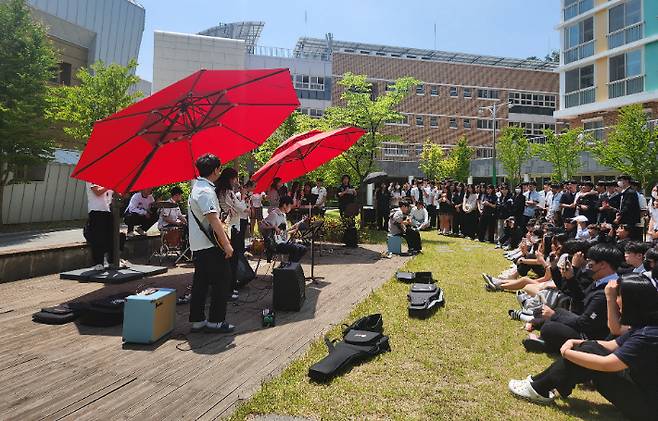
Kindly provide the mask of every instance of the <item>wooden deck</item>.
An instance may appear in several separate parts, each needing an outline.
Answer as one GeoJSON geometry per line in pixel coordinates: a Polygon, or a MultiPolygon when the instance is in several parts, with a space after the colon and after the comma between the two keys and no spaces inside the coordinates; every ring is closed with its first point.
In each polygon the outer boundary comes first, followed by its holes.
{"type": "MultiPolygon", "coordinates": [[[[260,325],[260,310],[271,306],[271,277],[260,276],[243,290],[238,304],[229,304],[227,319],[238,327],[232,336],[189,333],[188,305],[177,306],[177,328],[167,339],[150,346],[121,346],[121,326],[110,328],[91,328],[72,323],[61,326],[49,326],[31,322],[31,314],[39,309],[81,297],[87,298],[140,289],[146,286],[176,287],[180,294],[191,282],[191,268],[178,268],[160,276],[113,286],[59,280],[56,275],[0,284],[0,420],[66,419],[71,420],[100,419],[213,419],[230,414],[240,401],[249,397],[264,381],[280,372],[291,360],[305,351],[310,343],[334,324],[346,317],[355,304],[393,275],[406,258],[378,259],[383,246],[366,246],[356,249],[335,248],[333,253],[319,258],[315,273],[326,278],[307,287],[307,300],[299,313],[277,313],[277,327],[264,329],[260,325]]],[[[310,275],[310,266],[304,261],[305,274],[310,275]]],[[[268,265],[264,263],[259,271],[264,272],[268,265]]]]}

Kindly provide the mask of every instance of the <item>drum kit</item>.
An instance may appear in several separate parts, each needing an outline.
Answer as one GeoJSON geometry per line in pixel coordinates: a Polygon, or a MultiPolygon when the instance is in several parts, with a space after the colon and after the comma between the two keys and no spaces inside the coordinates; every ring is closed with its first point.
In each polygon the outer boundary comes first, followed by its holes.
{"type": "MultiPolygon", "coordinates": [[[[151,258],[158,258],[161,265],[165,258],[171,257],[175,259],[174,266],[178,264],[182,260],[191,261],[191,252],[189,246],[188,230],[186,225],[169,225],[160,229],[161,244],[159,249],[152,254],[151,258]]],[[[153,204],[153,208],[158,210],[165,209],[179,208],[179,204],[168,201],[160,201],[153,204]]]]}

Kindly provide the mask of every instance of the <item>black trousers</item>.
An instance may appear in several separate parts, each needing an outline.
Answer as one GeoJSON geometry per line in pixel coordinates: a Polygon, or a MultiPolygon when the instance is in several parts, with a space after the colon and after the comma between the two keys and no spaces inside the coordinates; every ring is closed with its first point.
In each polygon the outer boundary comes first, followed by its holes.
{"type": "Polygon", "coordinates": [[[461,222],[460,220],[461,231],[463,235],[471,238],[475,238],[477,230],[478,220],[478,216],[476,211],[473,211],[469,213],[465,212],[461,214],[461,222]]]}
{"type": "Polygon", "coordinates": [[[231,283],[230,281],[231,290],[237,290],[237,274],[238,258],[240,254],[244,255],[244,246],[245,230],[241,225],[241,230],[239,231],[233,227],[231,229],[231,245],[234,251],[232,256],[229,260],[230,270],[231,271],[230,275],[231,283]]]}
{"type": "Polygon", "coordinates": [[[286,243],[281,243],[276,245],[276,252],[279,253],[288,255],[291,262],[299,262],[305,254],[307,250],[306,246],[297,243],[290,242],[286,243]]]}
{"type": "Polygon", "coordinates": [[[421,239],[420,232],[414,229],[408,228],[402,236],[404,237],[407,243],[409,249],[420,251],[422,250],[422,244],[421,239]]]}
{"type": "Polygon", "coordinates": [[[436,206],[432,205],[427,205],[427,208],[429,219],[430,228],[433,228],[437,226],[437,210],[436,206]]]}
{"type": "MultiPolygon", "coordinates": [[[[560,357],[544,372],[532,377],[532,386],[539,393],[545,396],[551,389],[557,389],[561,396],[565,397],[570,395],[575,385],[589,381],[593,381],[597,391],[609,401],[627,417],[634,420],[648,420],[655,419],[658,405],[649,398],[632,380],[625,371],[619,372],[601,372],[585,368],[560,357]]],[[[603,356],[609,355],[611,352],[595,341],[587,341],[574,348],[575,350],[603,356]]]]}
{"type": "Polygon", "coordinates": [[[547,350],[553,353],[558,353],[565,342],[570,339],[582,339],[584,338],[582,334],[571,327],[559,322],[551,321],[546,321],[541,328],[541,338],[545,341],[547,350]]]}
{"type": "Polygon", "coordinates": [[[388,227],[387,227],[390,211],[388,208],[381,208],[383,209],[378,209],[376,210],[376,214],[377,228],[380,230],[387,230],[388,227]]]}
{"type": "Polygon", "coordinates": [[[94,265],[103,263],[105,253],[108,253],[108,258],[111,262],[113,255],[113,220],[111,212],[97,211],[91,211],[89,214],[89,228],[88,239],[90,246],[94,265]]]}
{"type": "Polygon", "coordinates": [[[482,214],[480,218],[479,224],[479,228],[478,237],[479,241],[485,241],[494,242],[494,237],[496,225],[496,220],[494,215],[482,214]]]}
{"type": "Polygon", "coordinates": [[[144,231],[148,231],[155,223],[158,219],[158,215],[154,213],[150,216],[133,213],[132,212],[125,215],[124,220],[128,228],[128,233],[132,232],[135,226],[140,226],[144,231]]]}
{"type": "Polygon", "coordinates": [[[191,293],[189,322],[197,322],[206,320],[205,311],[205,307],[209,288],[211,289],[210,296],[210,305],[209,314],[207,320],[213,323],[223,322],[225,319],[228,299],[230,291],[230,271],[229,262],[225,257],[221,250],[216,247],[193,252],[195,269],[191,293]]]}

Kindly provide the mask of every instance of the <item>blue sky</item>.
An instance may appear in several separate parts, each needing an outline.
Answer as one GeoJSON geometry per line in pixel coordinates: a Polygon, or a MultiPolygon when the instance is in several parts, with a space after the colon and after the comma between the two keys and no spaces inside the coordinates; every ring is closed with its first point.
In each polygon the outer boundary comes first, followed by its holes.
{"type": "Polygon", "coordinates": [[[436,46],[438,50],[523,58],[533,55],[543,57],[549,50],[559,48],[559,35],[554,29],[560,18],[560,0],[552,0],[329,0],[321,1],[266,0],[138,0],[146,9],[146,24],[140,52],[138,73],[143,79],[152,80],[153,30],[195,33],[221,22],[258,20],[266,22],[259,45],[293,48],[299,36],[324,37],[325,33],[332,32],[336,40],[352,41],[420,48],[435,48],[434,26],[436,22],[436,46]]]}

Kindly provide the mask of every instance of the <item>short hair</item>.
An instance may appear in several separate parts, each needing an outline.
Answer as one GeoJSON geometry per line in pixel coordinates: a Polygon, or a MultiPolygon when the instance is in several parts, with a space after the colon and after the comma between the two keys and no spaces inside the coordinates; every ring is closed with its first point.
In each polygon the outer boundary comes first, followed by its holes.
{"type": "Polygon", "coordinates": [[[285,205],[292,205],[293,203],[293,201],[291,197],[289,196],[284,196],[279,199],[279,208],[281,208],[285,205]]]}
{"type": "Polygon", "coordinates": [[[631,273],[623,276],[619,279],[619,293],[622,299],[623,305],[621,320],[621,324],[637,327],[641,327],[649,325],[658,325],[658,291],[651,281],[645,276],[635,273],[631,273]]]}
{"type": "Polygon", "coordinates": [[[631,176],[626,174],[622,174],[617,177],[617,180],[625,180],[629,182],[632,181],[632,177],[631,176]]]}
{"type": "Polygon", "coordinates": [[[624,249],[626,253],[627,252],[635,254],[640,254],[644,255],[649,248],[649,245],[646,243],[644,243],[633,241],[627,243],[624,249]]]}
{"type": "Polygon", "coordinates": [[[411,205],[411,203],[407,200],[401,200],[399,203],[399,207],[410,207],[411,205]]]}
{"type": "Polygon", "coordinates": [[[181,195],[183,194],[183,190],[179,187],[177,186],[175,186],[171,188],[169,192],[172,197],[180,194],[181,195]]]}
{"type": "Polygon", "coordinates": [[[215,170],[221,166],[221,162],[219,158],[213,154],[208,153],[203,155],[202,155],[197,159],[195,164],[198,172],[201,177],[207,177],[212,174],[215,170]]]}
{"type": "Polygon", "coordinates": [[[646,251],[645,255],[645,259],[647,260],[658,261],[658,249],[654,248],[650,248],[646,251]]]}
{"type": "Polygon", "coordinates": [[[612,269],[616,270],[624,260],[624,256],[620,249],[612,245],[606,244],[596,244],[589,249],[587,253],[587,258],[593,260],[597,262],[605,262],[609,264],[612,269]]]}
{"type": "Polygon", "coordinates": [[[583,186],[594,187],[594,184],[590,181],[586,181],[582,183],[583,186]]]}

